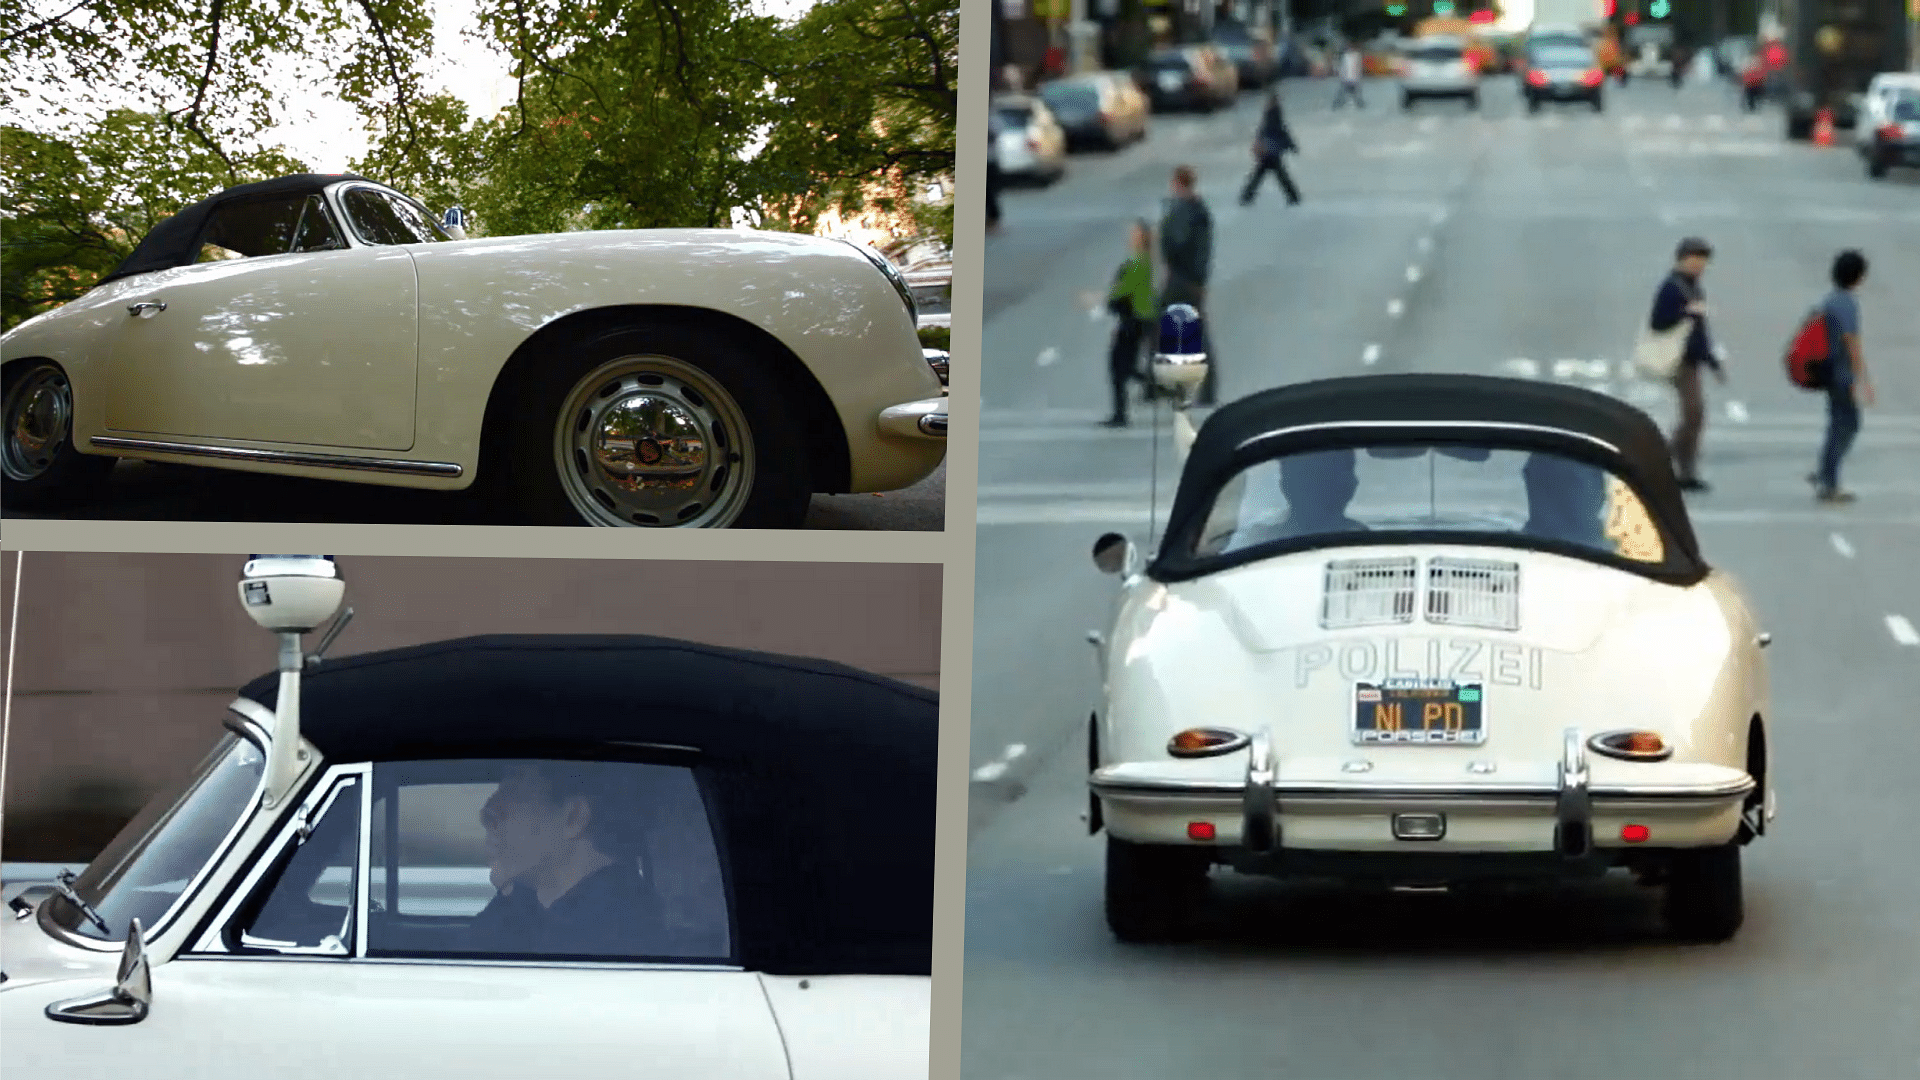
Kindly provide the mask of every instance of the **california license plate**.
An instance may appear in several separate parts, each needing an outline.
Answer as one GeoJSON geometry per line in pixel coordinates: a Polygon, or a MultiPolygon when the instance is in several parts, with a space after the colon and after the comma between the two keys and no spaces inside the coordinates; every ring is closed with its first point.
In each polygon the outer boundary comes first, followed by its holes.
{"type": "Polygon", "coordinates": [[[1353,741],[1360,744],[1480,745],[1485,739],[1482,684],[1458,683],[1448,680],[1409,680],[1356,684],[1353,741]]]}

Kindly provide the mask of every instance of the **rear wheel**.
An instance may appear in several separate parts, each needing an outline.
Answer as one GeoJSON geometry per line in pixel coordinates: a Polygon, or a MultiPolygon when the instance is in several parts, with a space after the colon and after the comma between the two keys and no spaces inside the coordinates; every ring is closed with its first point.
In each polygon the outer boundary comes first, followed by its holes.
{"type": "Polygon", "coordinates": [[[1108,836],[1105,877],[1105,913],[1110,930],[1122,941],[1143,942],[1173,940],[1185,934],[1206,899],[1211,854],[1207,849],[1133,843],[1108,836]]]}
{"type": "Polygon", "coordinates": [[[1467,105],[1470,110],[1478,110],[1480,106],[1480,99],[1477,91],[1467,95],[1467,105]]]}
{"type": "Polygon", "coordinates": [[[1601,112],[1604,110],[1604,101],[1601,95],[1596,94],[1591,100],[1591,105],[1594,112],[1601,112]]]}
{"type": "Polygon", "coordinates": [[[1875,155],[1869,158],[1866,171],[1869,177],[1875,179],[1883,179],[1889,174],[1889,165],[1884,158],[1875,155]]]}
{"type": "Polygon", "coordinates": [[[116,458],[81,454],[72,444],[73,398],[70,384],[63,369],[50,361],[29,361],[11,367],[1,380],[0,419],[5,428],[0,433],[0,457],[10,504],[23,509],[46,509],[77,502],[106,478],[116,464],[116,458]]]}
{"type": "Polygon", "coordinates": [[[1527,100],[1527,105],[1529,113],[1538,113],[1541,108],[1541,102],[1539,98],[1534,96],[1529,96],[1527,100]]]}
{"type": "Polygon", "coordinates": [[[1403,93],[1402,98],[1402,105],[1403,111],[1411,110],[1414,102],[1414,98],[1412,94],[1407,93],[1403,93]]]}
{"type": "Polygon", "coordinates": [[[1711,848],[1686,850],[1676,853],[1668,870],[1663,912],[1669,930],[1682,940],[1704,943],[1717,943],[1732,939],[1744,922],[1744,911],[1740,848],[1736,843],[1711,848]]]}

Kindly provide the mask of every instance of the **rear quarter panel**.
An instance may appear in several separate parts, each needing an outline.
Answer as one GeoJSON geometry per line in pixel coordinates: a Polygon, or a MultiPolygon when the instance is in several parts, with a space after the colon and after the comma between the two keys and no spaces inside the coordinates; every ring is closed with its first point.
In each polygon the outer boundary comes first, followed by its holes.
{"type": "Polygon", "coordinates": [[[929,1069],[931,979],[920,976],[844,976],[801,978],[764,976],[760,977],[786,1045],[793,1080],[926,1080],[929,1069]]]}

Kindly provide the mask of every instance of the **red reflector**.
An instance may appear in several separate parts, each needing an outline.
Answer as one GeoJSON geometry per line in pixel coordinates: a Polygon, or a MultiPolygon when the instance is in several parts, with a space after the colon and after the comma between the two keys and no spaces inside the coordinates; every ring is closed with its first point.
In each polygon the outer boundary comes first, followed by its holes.
{"type": "Polygon", "coordinates": [[[1537,69],[1528,72],[1527,78],[1529,83],[1538,86],[1546,84],[1547,79],[1545,73],[1537,69]]]}
{"type": "Polygon", "coordinates": [[[1187,828],[1188,837],[1193,840],[1200,841],[1211,841],[1215,839],[1215,826],[1209,822],[1190,822],[1187,828]]]}
{"type": "Polygon", "coordinates": [[[1621,834],[1622,840],[1628,843],[1638,843],[1643,842],[1650,838],[1650,829],[1643,825],[1629,824],[1622,827],[1621,834]]]}
{"type": "Polygon", "coordinates": [[[1878,129],[1878,135],[1883,138],[1891,140],[1898,140],[1903,134],[1903,130],[1900,124],[1888,124],[1878,129]]]}

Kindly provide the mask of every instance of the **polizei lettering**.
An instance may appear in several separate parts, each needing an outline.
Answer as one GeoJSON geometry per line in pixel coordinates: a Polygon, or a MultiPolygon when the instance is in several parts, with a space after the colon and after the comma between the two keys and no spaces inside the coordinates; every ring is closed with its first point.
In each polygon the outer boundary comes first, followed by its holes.
{"type": "Polygon", "coordinates": [[[1330,674],[1343,681],[1376,683],[1388,680],[1437,680],[1542,689],[1544,681],[1544,651],[1537,647],[1469,638],[1410,638],[1356,639],[1294,647],[1295,688],[1305,689],[1317,675],[1330,674]]]}

